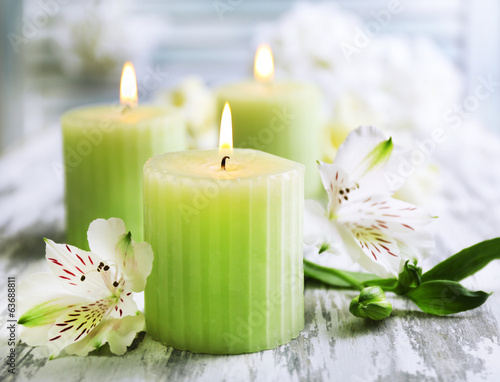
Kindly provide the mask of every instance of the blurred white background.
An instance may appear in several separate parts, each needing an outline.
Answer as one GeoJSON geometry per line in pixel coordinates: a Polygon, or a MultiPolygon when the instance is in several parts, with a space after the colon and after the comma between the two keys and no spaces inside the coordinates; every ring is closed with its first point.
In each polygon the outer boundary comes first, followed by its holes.
{"type": "MultiPolygon", "coordinates": [[[[174,86],[188,75],[198,74],[209,86],[251,76],[255,43],[262,24],[281,25],[277,21],[293,8],[296,2],[289,0],[165,0],[105,1],[37,0],[1,0],[0,8],[0,150],[5,150],[23,139],[58,123],[60,114],[70,108],[92,103],[117,101],[119,74],[124,60],[132,60],[138,72],[141,100],[152,98],[157,91],[174,86]]],[[[401,11],[391,15],[389,22],[381,27],[377,35],[391,34],[432,39],[439,49],[463,74],[464,85],[460,97],[464,99],[475,91],[479,78],[500,80],[500,2],[493,0],[422,0],[416,1],[396,0],[401,11]]],[[[395,1],[363,0],[340,0],[333,2],[343,11],[352,13],[367,23],[375,21],[395,1]]],[[[499,91],[494,92],[471,113],[489,129],[499,131],[500,105],[499,91]]],[[[321,38],[328,39],[328,33],[319,31],[321,38]]]]}

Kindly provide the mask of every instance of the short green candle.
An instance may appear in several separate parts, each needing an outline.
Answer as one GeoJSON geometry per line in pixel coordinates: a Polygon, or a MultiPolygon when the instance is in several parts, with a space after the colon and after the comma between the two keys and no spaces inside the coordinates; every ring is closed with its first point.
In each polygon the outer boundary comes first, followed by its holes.
{"type": "Polygon", "coordinates": [[[316,161],[322,159],[321,145],[321,136],[323,125],[321,107],[321,95],[319,89],[312,84],[293,82],[274,82],[274,62],[271,49],[267,44],[261,44],[257,50],[255,59],[254,76],[256,80],[230,84],[219,88],[217,92],[218,111],[222,111],[226,101],[231,105],[232,114],[234,147],[258,149],[281,157],[296,161],[305,165],[305,196],[309,198],[316,197],[320,189],[320,180],[316,161]]]}
{"type": "Polygon", "coordinates": [[[143,240],[142,165],[152,156],[169,151],[182,150],[186,148],[186,138],[182,118],[159,107],[143,105],[132,107],[120,105],[99,105],[72,110],[62,116],[63,145],[65,169],[67,242],[81,248],[88,248],[86,233],[90,222],[97,218],[119,217],[123,219],[137,241],[143,240]]]}
{"type": "Polygon", "coordinates": [[[302,244],[303,204],[303,165],[270,154],[248,149],[235,149],[225,163],[225,170],[221,164],[222,155],[215,150],[169,153],[151,158],[144,167],[145,238],[152,246],[155,256],[152,272],[148,279],[145,294],[145,313],[148,333],[155,339],[181,350],[217,354],[237,354],[274,348],[298,336],[304,325],[302,244]]]}

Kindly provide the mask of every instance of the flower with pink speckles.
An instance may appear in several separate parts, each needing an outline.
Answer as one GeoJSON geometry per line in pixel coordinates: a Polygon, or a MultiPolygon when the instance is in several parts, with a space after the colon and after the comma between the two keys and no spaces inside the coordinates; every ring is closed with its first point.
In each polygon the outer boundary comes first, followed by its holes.
{"type": "Polygon", "coordinates": [[[146,279],[152,269],[153,253],[151,246],[147,243],[134,243],[122,219],[112,218],[107,220],[97,219],[90,224],[88,232],[90,252],[65,244],[57,244],[46,238],[46,257],[51,273],[37,273],[24,280],[20,286],[20,310],[22,314],[18,323],[23,326],[20,337],[27,344],[33,346],[48,346],[51,358],[55,357],[64,349],[67,354],[86,355],[91,351],[99,348],[107,342],[112,352],[119,355],[124,354],[138,332],[145,329],[144,315],[138,310],[132,293],[144,291],[146,279]]]}
{"type": "Polygon", "coordinates": [[[326,252],[339,255],[346,255],[367,270],[383,277],[397,277],[406,261],[415,262],[431,254],[434,246],[433,236],[424,228],[431,222],[432,218],[426,211],[419,207],[393,198],[392,194],[396,191],[396,182],[391,181],[391,174],[397,174],[398,156],[391,138],[387,139],[380,130],[371,126],[362,126],[351,133],[340,147],[333,164],[319,163],[319,168],[322,180],[329,197],[329,203],[326,210],[320,203],[312,200],[306,200],[304,241],[306,245],[317,247],[319,253],[326,252]]]}

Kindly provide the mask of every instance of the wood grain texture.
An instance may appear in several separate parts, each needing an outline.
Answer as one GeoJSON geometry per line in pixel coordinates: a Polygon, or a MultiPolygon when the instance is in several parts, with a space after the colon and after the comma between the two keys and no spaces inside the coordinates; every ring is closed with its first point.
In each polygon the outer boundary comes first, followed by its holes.
{"type": "MultiPolygon", "coordinates": [[[[6,278],[14,275],[18,282],[26,275],[45,269],[43,236],[64,242],[63,185],[60,170],[60,138],[56,129],[51,129],[5,154],[0,160],[0,331],[0,381],[178,381],[467,381],[500,381],[500,284],[498,280],[500,262],[493,263],[465,282],[468,287],[495,292],[486,304],[479,309],[447,317],[434,317],[421,313],[410,301],[390,295],[394,308],[393,316],[381,322],[358,319],[348,313],[348,305],[355,292],[331,289],[312,280],[306,281],[305,298],[306,303],[305,328],[297,340],[273,350],[244,355],[222,356],[194,354],[165,347],[143,333],[136,338],[129,352],[120,357],[111,355],[106,348],[84,358],[64,356],[51,361],[47,360],[48,350],[17,344],[17,376],[8,375],[5,361],[9,349],[7,345],[6,278]]],[[[455,157],[445,150],[436,157],[445,169],[442,175],[444,186],[441,197],[431,206],[441,218],[434,223],[438,255],[431,263],[477,241],[499,236],[500,218],[500,160],[494,154],[500,150],[500,142],[492,138],[493,142],[484,146],[471,144],[469,161],[455,157]],[[475,158],[476,163],[470,163],[470,158],[475,158]]]]}

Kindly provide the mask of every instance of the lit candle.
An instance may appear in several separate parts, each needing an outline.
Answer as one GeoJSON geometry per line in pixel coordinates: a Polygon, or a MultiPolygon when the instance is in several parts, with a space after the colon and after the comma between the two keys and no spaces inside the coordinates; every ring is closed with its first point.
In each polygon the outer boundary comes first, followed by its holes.
{"type": "Polygon", "coordinates": [[[181,117],[157,106],[137,105],[137,84],[132,63],[126,63],[123,70],[120,91],[120,105],[99,105],[71,110],[62,116],[63,145],[66,181],[67,242],[81,248],[87,248],[86,232],[91,221],[97,218],[119,217],[123,219],[137,241],[141,241],[143,234],[142,176],[142,167],[149,157],[168,151],[186,149],[186,141],[184,125],[181,117]]]}
{"type": "Polygon", "coordinates": [[[268,45],[261,45],[257,51],[255,59],[254,72],[255,81],[249,81],[231,84],[222,87],[217,90],[218,108],[220,113],[226,100],[231,104],[234,129],[234,139],[235,147],[253,148],[277,155],[306,165],[305,176],[305,191],[306,197],[315,197],[320,187],[320,182],[316,161],[322,158],[320,149],[321,145],[320,138],[322,126],[321,109],[321,98],[319,90],[312,84],[293,82],[274,82],[274,67],[272,53],[268,45]]]}
{"type": "Polygon", "coordinates": [[[304,165],[259,151],[232,148],[230,110],[226,105],[222,118],[219,150],[188,151],[164,154],[150,159],[144,167],[145,236],[155,252],[153,269],[147,283],[145,295],[145,311],[148,334],[163,343],[181,350],[218,354],[236,354],[273,348],[298,336],[304,324],[302,245],[303,191],[304,165]]]}

